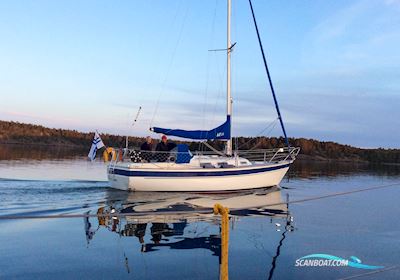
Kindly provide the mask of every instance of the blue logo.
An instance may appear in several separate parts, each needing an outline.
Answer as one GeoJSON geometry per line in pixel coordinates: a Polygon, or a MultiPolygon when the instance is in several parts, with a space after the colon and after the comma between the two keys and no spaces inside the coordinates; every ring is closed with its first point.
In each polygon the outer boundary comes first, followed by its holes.
{"type": "Polygon", "coordinates": [[[376,266],[363,264],[359,258],[352,256],[348,259],[326,254],[312,254],[300,258],[296,260],[295,267],[313,266],[312,267],[320,266],[318,267],[325,266],[342,267],[347,266],[362,269],[367,269],[371,270],[376,269],[381,269],[385,266],[376,266]]]}

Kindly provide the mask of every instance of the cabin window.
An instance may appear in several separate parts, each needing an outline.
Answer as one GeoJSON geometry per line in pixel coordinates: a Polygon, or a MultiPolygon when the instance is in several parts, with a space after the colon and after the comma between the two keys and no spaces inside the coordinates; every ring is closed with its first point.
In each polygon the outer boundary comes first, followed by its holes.
{"type": "Polygon", "coordinates": [[[202,163],[201,166],[203,168],[215,168],[215,166],[210,163],[202,163]]]}

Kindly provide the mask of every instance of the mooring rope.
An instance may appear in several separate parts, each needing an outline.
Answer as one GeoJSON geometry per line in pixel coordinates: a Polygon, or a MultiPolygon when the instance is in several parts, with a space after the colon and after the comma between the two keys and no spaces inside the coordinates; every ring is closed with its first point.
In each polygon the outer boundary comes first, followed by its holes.
{"type": "Polygon", "coordinates": [[[400,268],[400,265],[396,265],[394,266],[393,266],[377,270],[376,270],[369,272],[361,274],[359,274],[343,278],[339,278],[339,280],[355,279],[356,278],[363,277],[367,276],[384,272],[400,268]]]}
{"type": "MultiPolygon", "coordinates": [[[[0,216],[0,220],[27,219],[41,219],[64,218],[84,218],[89,217],[120,217],[135,216],[139,217],[147,215],[153,215],[158,214],[153,211],[146,211],[148,212],[132,213],[118,213],[96,214],[71,214],[49,215],[6,215],[0,216]]],[[[317,200],[334,197],[343,196],[356,193],[374,190],[392,187],[396,186],[400,186],[400,182],[395,183],[376,186],[372,186],[367,188],[357,189],[348,191],[340,192],[317,196],[294,200],[286,202],[282,202],[264,205],[263,208],[274,206],[293,204],[300,203],[317,200]]],[[[198,209],[192,213],[199,214],[211,214],[212,212],[209,207],[202,209],[198,209]]],[[[168,215],[181,214],[183,213],[180,211],[168,211],[168,215]]]]}
{"type": "Polygon", "coordinates": [[[228,250],[229,246],[229,209],[218,203],[214,205],[213,211],[215,215],[221,214],[221,254],[220,275],[220,280],[228,280],[229,276],[228,267],[228,260],[229,254],[228,250]]]}
{"type": "Polygon", "coordinates": [[[367,191],[381,189],[400,185],[400,181],[399,183],[388,184],[386,185],[374,186],[362,189],[350,190],[352,191],[339,192],[330,194],[307,198],[294,200],[290,201],[287,203],[285,202],[266,205],[266,207],[271,206],[283,205],[290,204],[300,203],[310,201],[328,198],[340,196],[367,191]]]}

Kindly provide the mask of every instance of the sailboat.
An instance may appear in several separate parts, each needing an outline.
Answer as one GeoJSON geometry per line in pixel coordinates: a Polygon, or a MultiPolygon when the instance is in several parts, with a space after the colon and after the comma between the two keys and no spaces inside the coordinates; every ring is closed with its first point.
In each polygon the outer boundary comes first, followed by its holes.
{"type": "Polygon", "coordinates": [[[188,130],[153,127],[149,129],[155,133],[195,140],[219,140],[227,142],[223,153],[214,149],[210,152],[191,152],[186,144],[179,144],[174,150],[167,152],[156,152],[125,149],[123,153],[114,154],[107,169],[109,182],[113,188],[130,191],[155,191],[166,192],[171,191],[186,192],[215,192],[234,191],[275,186],[279,184],[298,154],[300,149],[295,147],[290,147],[267,65],[251,1],[249,1],[264,63],[278,116],[285,139],[286,147],[273,150],[253,150],[247,151],[233,150],[231,130],[232,112],[231,83],[231,53],[234,46],[231,42],[230,30],[231,26],[231,0],[227,0],[227,46],[226,50],[227,64],[226,109],[227,107],[226,121],[216,128],[209,130],[188,130]]]}

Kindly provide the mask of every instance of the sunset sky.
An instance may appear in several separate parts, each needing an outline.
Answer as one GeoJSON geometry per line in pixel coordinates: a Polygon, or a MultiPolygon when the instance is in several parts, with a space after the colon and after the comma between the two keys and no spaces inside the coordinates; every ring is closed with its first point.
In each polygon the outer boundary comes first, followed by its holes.
{"type": "MultiPolygon", "coordinates": [[[[150,125],[187,129],[210,129],[225,121],[226,68],[224,52],[209,52],[208,50],[226,48],[226,0],[94,1],[11,1],[1,0],[0,5],[0,119],[39,124],[50,127],[133,135],[148,135],[150,125]],[[136,126],[131,126],[139,105],[143,108],[136,126]]],[[[273,81],[289,136],[311,138],[364,147],[400,147],[400,0],[335,1],[317,0],[302,1],[252,0],[255,10],[273,81]]],[[[233,136],[258,136],[276,117],[248,4],[246,0],[233,0],[232,42],[237,42],[232,56],[233,136]]],[[[278,123],[271,132],[268,128],[261,136],[282,136],[278,123]]]]}

